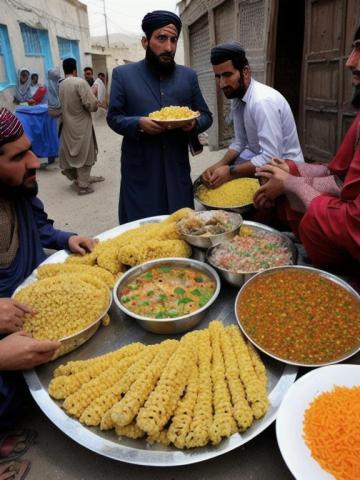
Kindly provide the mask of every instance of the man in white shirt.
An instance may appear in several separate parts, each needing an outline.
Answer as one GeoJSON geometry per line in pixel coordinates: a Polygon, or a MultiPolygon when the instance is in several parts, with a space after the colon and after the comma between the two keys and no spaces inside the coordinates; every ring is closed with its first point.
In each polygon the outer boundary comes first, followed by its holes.
{"type": "Polygon", "coordinates": [[[293,115],[286,99],[276,90],[251,78],[251,72],[245,52],[238,42],[234,41],[218,45],[211,50],[211,61],[215,75],[216,81],[226,97],[232,99],[231,111],[234,125],[235,137],[224,157],[218,162],[204,171],[202,177],[205,183],[211,188],[215,188],[228,181],[236,178],[253,176],[256,168],[264,165],[269,162],[275,157],[290,159],[296,162],[304,162],[293,115]]]}

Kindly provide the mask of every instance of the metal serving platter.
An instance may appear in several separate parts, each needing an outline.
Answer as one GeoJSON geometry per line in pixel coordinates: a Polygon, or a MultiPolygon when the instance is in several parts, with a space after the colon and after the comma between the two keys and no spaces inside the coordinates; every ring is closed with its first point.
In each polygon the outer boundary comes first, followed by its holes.
{"type": "MultiPolygon", "coordinates": [[[[161,445],[148,445],[144,440],[118,439],[113,431],[103,433],[97,428],[89,428],[84,426],[74,418],[70,417],[60,408],[60,404],[48,395],[47,388],[55,368],[63,362],[86,359],[117,349],[132,342],[142,342],[147,345],[164,341],[164,336],[151,333],[144,330],[135,321],[119,312],[114,303],[109,312],[111,319],[110,325],[99,329],[90,340],[79,348],[64,357],[30,371],[24,373],[25,378],[34,399],[45,414],[60,430],[81,445],[96,453],[116,460],[139,465],[168,467],[191,464],[211,459],[239,447],[258,435],[275,420],[279,406],[285,394],[296,379],[297,367],[283,364],[266,356],[262,357],[268,371],[269,410],[261,420],[255,421],[252,427],[242,434],[238,433],[223,441],[219,445],[182,451],[172,447],[165,447],[161,445]]],[[[196,327],[200,329],[206,328],[211,320],[218,319],[225,324],[236,324],[234,305],[237,289],[223,285],[217,301],[211,306],[204,319],[196,327]]],[[[113,237],[127,230],[149,222],[157,222],[167,217],[160,216],[126,224],[105,232],[97,237],[102,240],[113,237]]],[[[62,250],[46,260],[46,263],[63,262],[68,254],[62,250]]],[[[180,338],[180,335],[175,335],[171,338],[180,338]]]]}
{"type": "Polygon", "coordinates": [[[333,359],[332,361],[312,364],[296,362],[278,356],[259,345],[248,333],[241,320],[241,313],[238,312],[238,304],[241,303],[243,293],[249,288],[256,279],[260,276],[272,275],[276,271],[283,271],[297,269],[301,271],[317,273],[319,276],[337,284],[352,295],[356,299],[360,302],[360,295],[345,281],[333,274],[316,268],[306,266],[294,265],[275,267],[259,272],[247,281],[241,288],[236,297],[234,308],[237,322],[243,333],[256,348],[272,358],[290,365],[311,368],[326,366],[342,362],[350,358],[360,352],[360,343],[351,351],[339,357],[333,359]]]}
{"type": "Polygon", "coordinates": [[[201,177],[199,177],[194,181],[193,186],[193,190],[195,199],[203,206],[207,209],[215,209],[231,211],[236,213],[243,214],[253,210],[254,206],[253,202],[246,204],[242,204],[228,207],[226,206],[218,206],[206,203],[199,199],[198,194],[197,196],[197,191],[199,187],[203,182],[201,177]]]}

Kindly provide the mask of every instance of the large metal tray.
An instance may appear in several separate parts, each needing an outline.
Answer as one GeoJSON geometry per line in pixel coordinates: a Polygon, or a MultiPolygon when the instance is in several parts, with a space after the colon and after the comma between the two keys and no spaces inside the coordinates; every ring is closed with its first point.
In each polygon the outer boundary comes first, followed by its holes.
{"type": "MultiPolygon", "coordinates": [[[[68,361],[85,359],[108,352],[135,341],[151,344],[163,341],[164,337],[145,331],[130,318],[121,314],[113,303],[109,313],[112,320],[109,326],[101,329],[83,346],[60,359],[24,373],[25,378],[33,398],[48,418],[63,432],[78,443],[94,452],[113,459],[139,465],[171,467],[201,462],[226,453],[244,444],[261,433],[275,420],[279,406],[285,394],[295,380],[297,372],[296,366],[286,365],[266,356],[262,357],[268,371],[270,407],[265,417],[255,422],[251,428],[242,434],[236,433],[218,445],[184,451],[159,445],[150,446],[143,440],[118,439],[113,431],[103,433],[97,428],[89,428],[82,425],[75,419],[70,417],[60,408],[60,404],[52,399],[46,391],[55,367],[68,361]]],[[[223,284],[219,299],[212,305],[204,319],[198,324],[197,329],[206,328],[210,320],[218,319],[227,324],[237,324],[234,312],[234,302],[238,289],[223,284]]],[[[111,238],[126,230],[151,221],[159,221],[166,217],[154,217],[120,226],[98,236],[102,239],[111,238]]],[[[48,262],[63,262],[67,255],[66,251],[60,251],[45,261],[48,262]]],[[[172,338],[181,338],[176,335],[172,338]]]]}

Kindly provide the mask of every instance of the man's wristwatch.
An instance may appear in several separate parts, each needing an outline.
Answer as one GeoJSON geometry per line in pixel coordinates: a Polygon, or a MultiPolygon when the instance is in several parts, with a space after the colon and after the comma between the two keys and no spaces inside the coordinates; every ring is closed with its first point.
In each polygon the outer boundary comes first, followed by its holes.
{"type": "Polygon", "coordinates": [[[236,166],[234,165],[229,165],[229,173],[230,175],[234,175],[236,172],[236,166]]]}

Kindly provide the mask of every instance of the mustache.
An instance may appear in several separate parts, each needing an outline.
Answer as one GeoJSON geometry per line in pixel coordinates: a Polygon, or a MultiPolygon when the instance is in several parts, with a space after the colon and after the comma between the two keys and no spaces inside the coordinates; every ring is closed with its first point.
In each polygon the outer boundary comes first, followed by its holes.
{"type": "Polygon", "coordinates": [[[24,180],[30,177],[32,177],[36,175],[36,169],[28,169],[24,176],[24,180]]]}
{"type": "Polygon", "coordinates": [[[360,70],[353,70],[352,73],[353,77],[354,76],[360,77],[360,70]]]}

